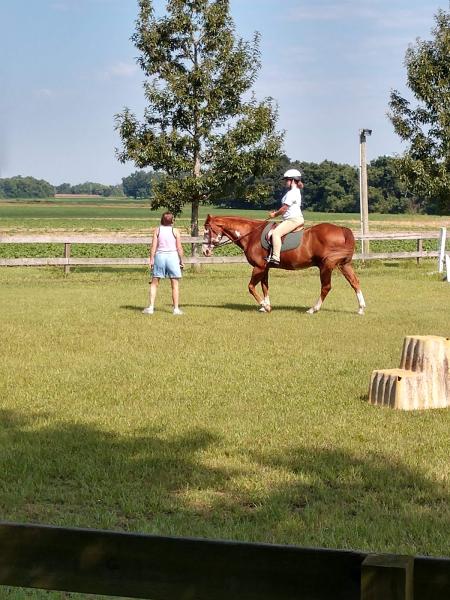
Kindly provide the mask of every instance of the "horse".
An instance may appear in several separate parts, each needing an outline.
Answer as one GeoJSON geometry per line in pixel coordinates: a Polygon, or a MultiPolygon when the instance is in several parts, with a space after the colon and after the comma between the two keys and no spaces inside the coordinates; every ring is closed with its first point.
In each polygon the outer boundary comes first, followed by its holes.
{"type": "Polygon", "coordinates": [[[321,290],[320,296],[314,305],[306,311],[309,315],[319,311],[331,288],[331,278],[333,270],[337,268],[343,275],[355,292],[358,302],[358,314],[363,315],[366,307],[359,280],[355,274],[351,263],[355,247],[355,240],[352,232],[349,228],[327,223],[322,223],[305,228],[302,242],[297,248],[281,252],[280,265],[273,265],[267,262],[267,252],[261,244],[261,234],[268,221],[229,216],[229,217],[208,215],[204,224],[205,229],[202,250],[204,256],[211,256],[215,247],[232,242],[241,248],[253,269],[247,289],[260,307],[259,312],[269,313],[272,309],[269,297],[269,268],[278,268],[290,270],[318,267],[320,272],[321,290]],[[264,295],[261,297],[255,288],[260,284],[264,295]]]}

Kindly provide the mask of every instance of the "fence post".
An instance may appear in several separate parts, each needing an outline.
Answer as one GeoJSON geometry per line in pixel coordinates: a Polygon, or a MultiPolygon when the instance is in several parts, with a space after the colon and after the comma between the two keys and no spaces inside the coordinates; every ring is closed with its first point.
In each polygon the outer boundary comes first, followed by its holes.
{"type": "MultiPolygon", "coordinates": [[[[421,238],[417,240],[417,252],[422,252],[423,250],[423,241],[421,238]]],[[[419,265],[420,261],[420,257],[417,257],[417,261],[416,259],[417,265],[419,265]]]]}
{"type": "Polygon", "coordinates": [[[444,271],[445,252],[446,248],[446,227],[442,227],[440,230],[440,242],[439,253],[438,272],[441,273],[444,271]]]}
{"type": "Polygon", "coordinates": [[[413,574],[414,558],[410,556],[379,554],[373,554],[366,557],[361,566],[361,600],[413,600],[413,574]]]}
{"type": "MultiPolygon", "coordinates": [[[[71,250],[71,244],[69,243],[65,243],[64,246],[64,258],[70,258],[71,250]]],[[[67,263],[64,267],[64,274],[67,276],[69,274],[70,270],[70,265],[68,264],[67,263]]]]}

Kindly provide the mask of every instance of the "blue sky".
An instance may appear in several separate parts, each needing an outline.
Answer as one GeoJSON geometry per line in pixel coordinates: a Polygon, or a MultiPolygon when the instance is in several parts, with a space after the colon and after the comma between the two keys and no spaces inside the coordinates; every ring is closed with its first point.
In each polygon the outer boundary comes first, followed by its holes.
{"type": "MultiPolygon", "coordinates": [[[[0,0],[0,177],[31,175],[55,183],[92,181],[113,184],[136,169],[132,163],[122,165],[116,160],[114,150],[120,142],[114,130],[114,115],[128,105],[140,118],[145,105],[142,88],[142,74],[134,61],[138,53],[130,41],[137,15],[137,0],[0,0]]],[[[367,143],[368,160],[403,151],[386,115],[390,89],[396,88],[405,93],[406,71],[403,64],[406,48],[418,37],[430,40],[435,14],[440,7],[448,11],[448,0],[231,0],[231,10],[239,35],[248,40],[256,29],[261,33],[262,68],[253,89],[259,98],[272,96],[279,104],[279,128],[285,130],[285,152],[293,159],[317,162],[327,159],[356,165],[358,161],[358,131],[361,127],[374,129],[367,143]]],[[[162,0],[153,2],[160,15],[166,3],[162,0]]]]}

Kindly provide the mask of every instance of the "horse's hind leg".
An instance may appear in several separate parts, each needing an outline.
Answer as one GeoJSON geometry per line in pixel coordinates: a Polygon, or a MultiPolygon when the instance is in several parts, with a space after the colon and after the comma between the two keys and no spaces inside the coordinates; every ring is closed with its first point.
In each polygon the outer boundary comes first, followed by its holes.
{"type": "Polygon", "coordinates": [[[355,273],[351,264],[348,263],[343,265],[339,265],[339,269],[351,286],[355,292],[358,300],[359,307],[358,314],[362,315],[366,306],[365,301],[363,295],[361,291],[360,284],[359,280],[355,273]]]}
{"type": "Polygon", "coordinates": [[[333,269],[324,263],[320,268],[321,292],[320,296],[314,306],[307,310],[307,314],[313,314],[319,311],[323,302],[331,289],[331,278],[333,269]]]}
{"type": "Polygon", "coordinates": [[[260,296],[256,290],[256,286],[261,283],[264,277],[266,269],[258,267],[254,267],[252,273],[250,281],[248,285],[248,289],[250,293],[255,299],[257,303],[261,305],[260,312],[270,312],[270,305],[268,310],[265,309],[264,299],[260,296]]]}

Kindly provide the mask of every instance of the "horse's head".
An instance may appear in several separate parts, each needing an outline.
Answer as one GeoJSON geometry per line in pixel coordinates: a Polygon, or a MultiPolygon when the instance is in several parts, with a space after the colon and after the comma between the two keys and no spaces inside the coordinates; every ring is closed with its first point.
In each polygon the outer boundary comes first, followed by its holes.
{"type": "Polygon", "coordinates": [[[204,240],[202,246],[202,251],[204,256],[212,256],[214,247],[220,243],[223,235],[223,231],[221,227],[216,223],[214,217],[208,215],[204,226],[205,230],[204,235],[204,240]]]}

